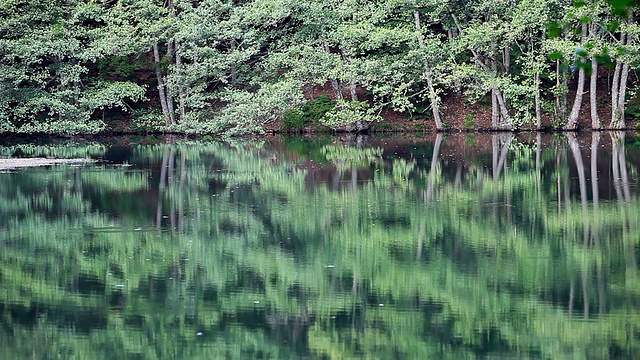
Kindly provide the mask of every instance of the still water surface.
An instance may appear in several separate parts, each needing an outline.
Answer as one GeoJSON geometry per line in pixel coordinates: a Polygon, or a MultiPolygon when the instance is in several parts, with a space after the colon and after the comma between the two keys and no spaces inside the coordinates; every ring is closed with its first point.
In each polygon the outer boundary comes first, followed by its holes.
{"type": "Polygon", "coordinates": [[[629,135],[604,133],[577,137],[570,135],[455,135],[420,138],[280,138],[226,143],[173,139],[101,139],[81,142],[7,143],[0,146],[0,157],[92,158],[98,162],[5,170],[0,175],[0,359],[317,359],[464,359],[481,358],[586,359],[633,358],[640,353],[640,212],[639,189],[640,140],[629,135]]]}

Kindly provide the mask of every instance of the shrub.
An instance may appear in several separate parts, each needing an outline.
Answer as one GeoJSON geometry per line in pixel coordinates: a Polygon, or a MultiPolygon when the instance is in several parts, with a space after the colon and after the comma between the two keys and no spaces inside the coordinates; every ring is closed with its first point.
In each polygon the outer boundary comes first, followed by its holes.
{"type": "Polygon", "coordinates": [[[336,101],[330,99],[328,95],[323,95],[304,104],[298,107],[290,109],[283,114],[283,130],[292,130],[299,131],[307,126],[319,124],[321,119],[325,116],[326,113],[335,108],[336,104],[336,101]]]}

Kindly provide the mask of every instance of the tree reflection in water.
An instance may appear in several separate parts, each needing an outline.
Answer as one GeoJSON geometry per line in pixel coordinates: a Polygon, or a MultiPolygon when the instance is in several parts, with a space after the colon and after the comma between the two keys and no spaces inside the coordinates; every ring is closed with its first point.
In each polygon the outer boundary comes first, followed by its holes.
{"type": "MultiPolygon", "coordinates": [[[[495,134],[477,135],[472,144],[458,135],[438,135],[428,139],[365,138],[305,140],[276,138],[270,141],[200,142],[170,138],[165,142],[128,146],[121,160],[85,165],[26,169],[0,174],[0,281],[2,285],[0,357],[5,358],[46,357],[81,358],[297,358],[301,357],[460,358],[487,356],[602,359],[631,356],[638,352],[640,280],[636,255],[639,240],[638,147],[626,145],[624,133],[593,133],[589,140],[570,133],[562,136],[495,134]],[[610,148],[600,137],[611,137],[610,148]]],[[[40,156],[105,158],[113,148],[104,144],[103,143],[0,146],[0,157],[17,153],[40,156]]]]}

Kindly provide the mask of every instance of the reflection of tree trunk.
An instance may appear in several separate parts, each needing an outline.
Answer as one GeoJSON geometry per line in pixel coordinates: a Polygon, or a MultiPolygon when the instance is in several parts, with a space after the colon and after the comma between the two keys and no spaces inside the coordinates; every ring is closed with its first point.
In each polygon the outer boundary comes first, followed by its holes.
{"type": "Polygon", "coordinates": [[[337,166],[335,166],[336,168],[332,177],[332,188],[334,191],[339,190],[340,184],[340,183],[342,176],[340,168],[337,166]]]}
{"type": "Polygon", "coordinates": [[[459,162],[456,169],[456,173],[454,181],[454,188],[456,189],[460,188],[460,187],[462,180],[462,164],[460,163],[459,162]]]}
{"type": "MultiPolygon", "coordinates": [[[[598,249],[600,249],[600,225],[599,202],[599,196],[597,162],[597,156],[600,139],[600,132],[592,132],[591,157],[591,176],[592,186],[593,208],[593,224],[592,235],[594,246],[598,249]]],[[[603,314],[606,307],[605,300],[605,291],[601,259],[597,265],[598,294],[599,314],[603,314]]]]}
{"type": "Polygon", "coordinates": [[[169,149],[172,145],[168,145],[165,149],[162,162],[160,176],[158,196],[158,200],[156,216],[156,225],[159,230],[162,222],[162,211],[164,195],[165,183],[165,178],[167,175],[167,170],[169,155],[169,149]]]}
{"type": "Polygon", "coordinates": [[[573,312],[574,295],[575,291],[575,285],[574,280],[572,275],[570,282],[570,288],[569,299],[568,310],[569,316],[572,316],[573,312]]]}
{"type": "Polygon", "coordinates": [[[589,304],[588,283],[588,269],[586,265],[583,265],[582,270],[582,280],[583,302],[584,308],[583,313],[584,319],[588,319],[589,317],[589,304]]]}
{"type": "Polygon", "coordinates": [[[625,132],[611,132],[612,147],[614,187],[622,209],[623,221],[623,240],[626,251],[627,276],[633,277],[637,277],[637,264],[635,246],[635,240],[629,234],[635,233],[634,222],[629,220],[629,214],[631,211],[629,202],[631,199],[626,163],[625,148],[625,132]]]}
{"type": "Polygon", "coordinates": [[[435,178],[436,174],[435,174],[437,167],[439,164],[438,160],[441,147],[443,140],[442,134],[437,134],[435,142],[432,156],[430,169],[429,176],[429,180],[427,186],[426,194],[425,199],[426,197],[426,202],[430,202],[433,196],[435,178]]]}
{"type": "Polygon", "coordinates": [[[561,176],[561,163],[560,154],[556,149],[556,162],[557,184],[557,196],[558,212],[558,216],[561,212],[562,199],[561,176]]]}
{"type": "Polygon", "coordinates": [[[620,132],[611,132],[612,150],[612,159],[613,179],[614,187],[618,200],[625,200],[630,199],[630,194],[628,184],[624,146],[624,133],[620,132]]]}
{"type": "Polygon", "coordinates": [[[494,181],[498,178],[498,161],[500,153],[499,142],[498,136],[497,135],[493,135],[491,136],[492,144],[492,177],[494,181]]]}
{"type": "Polygon", "coordinates": [[[586,247],[588,245],[589,231],[588,207],[587,196],[587,188],[584,165],[578,142],[574,133],[568,133],[567,136],[569,143],[576,165],[578,174],[582,209],[582,216],[584,233],[583,234],[583,242],[586,247]]]}
{"type": "MultiPolygon", "coordinates": [[[[574,133],[568,133],[567,136],[569,143],[576,165],[578,173],[582,210],[583,232],[583,245],[586,249],[589,245],[589,227],[587,195],[587,189],[584,165],[578,142],[574,133]]],[[[581,269],[582,275],[582,286],[584,309],[584,317],[586,320],[589,316],[588,274],[588,268],[586,264],[583,264],[581,269]]]]}
{"type": "MultiPolygon", "coordinates": [[[[592,132],[591,155],[591,174],[592,186],[593,202],[594,212],[597,212],[599,207],[599,194],[598,183],[597,160],[597,151],[599,146],[600,140],[600,133],[596,132],[592,132]]],[[[596,215],[596,220],[600,219],[596,215]]]]}
{"type": "Polygon", "coordinates": [[[514,136],[511,132],[507,134],[498,134],[492,135],[492,143],[494,152],[493,159],[499,158],[493,170],[493,175],[494,181],[498,180],[503,170],[506,169],[506,163],[509,147],[512,141],[514,136]],[[499,152],[499,156],[496,156],[495,152],[500,148],[499,152]],[[502,148],[497,147],[500,142],[502,142],[502,148]],[[497,140],[494,142],[494,138],[497,140]]]}
{"type": "MultiPolygon", "coordinates": [[[[172,196],[172,191],[175,187],[174,185],[174,181],[173,177],[175,169],[175,155],[173,147],[171,147],[170,150],[169,162],[167,176],[167,183],[169,188],[169,192],[172,196]]],[[[170,216],[171,228],[174,229],[176,228],[176,220],[175,203],[175,199],[171,196],[170,201],[171,206],[170,207],[170,216]]]]}
{"type": "Polygon", "coordinates": [[[569,214],[571,209],[570,186],[568,166],[568,162],[567,149],[563,148],[561,153],[562,165],[560,168],[562,170],[562,178],[564,189],[563,188],[564,197],[564,201],[566,214],[569,214]]]}
{"type": "Polygon", "coordinates": [[[541,196],[542,179],[541,178],[541,165],[542,141],[542,136],[539,132],[536,137],[536,182],[537,192],[538,196],[541,196]]]}
{"type": "Polygon", "coordinates": [[[351,175],[351,183],[352,191],[356,192],[357,188],[358,175],[356,166],[353,166],[352,164],[351,175]]]}
{"type": "Polygon", "coordinates": [[[183,150],[181,153],[180,175],[179,186],[179,193],[178,216],[178,225],[179,231],[184,231],[184,200],[185,202],[184,188],[186,177],[186,155],[183,150]]]}

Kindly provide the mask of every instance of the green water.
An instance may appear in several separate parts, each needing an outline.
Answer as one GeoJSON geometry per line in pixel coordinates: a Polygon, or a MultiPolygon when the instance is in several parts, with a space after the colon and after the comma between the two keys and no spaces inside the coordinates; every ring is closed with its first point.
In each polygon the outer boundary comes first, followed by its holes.
{"type": "Polygon", "coordinates": [[[0,173],[0,359],[461,359],[484,358],[499,359],[631,359],[640,354],[640,177],[640,140],[628,135],[603,133],[599,135],[455,135],[420,138],[279,138],[225,143],[176,139],[98,139],[80,142],[6,142],[0,148],[0,157],[92,158],[98,162],[9,170],[0,173]]]}

